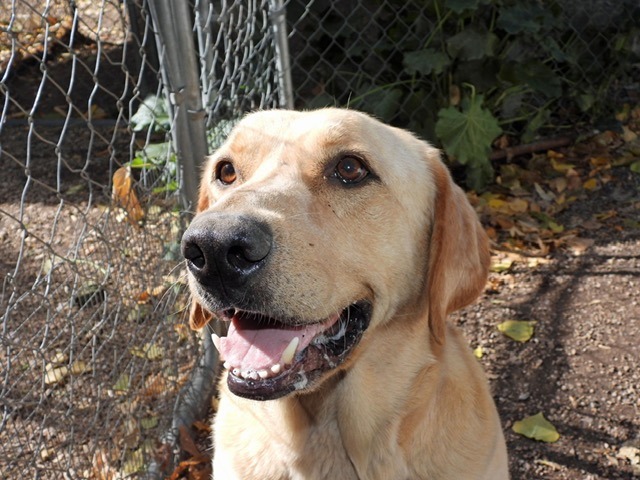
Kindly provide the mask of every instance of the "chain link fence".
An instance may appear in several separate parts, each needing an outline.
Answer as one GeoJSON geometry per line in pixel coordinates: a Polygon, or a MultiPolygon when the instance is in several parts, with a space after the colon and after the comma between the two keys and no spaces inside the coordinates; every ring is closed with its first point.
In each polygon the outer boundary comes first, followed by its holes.
{"type": "Polygon", "coordinates": [[[214,376],[215,353],[207,339],[187,330],[188,299],[179,251],[180,236],[192,212],[201,158],[219,144],[243,112],[260,108],[338,105],[361,109],[434,140],[437,111],[449,105],[461,105],[470,83],[512,132],[525,131],[531,122],[559,125],[559,118],[585,120],[603,112],[603,98],[625,101],[638,98],[639,10],[635,0],[556,0],[542,8],[539,2],[502,2],[500,8],[481,1],[276,0],[212,1],[135,0],[67,1],[10,0],[0,3],[0,410],[0,476],[4,478],[162,478],[170,473],[180,455],[178,428],[205,419],[214,376]]]}
{"type": "Polygon", "coordinates": [[[210,146],[221,141],[231,123],[247,110],[279,106],[273,31],[266,2],[240,2],[54,1],[16,0],[0,3],[0,411],[0,478],[163,478],[171,472],[177,447],[177,427],[206,416],[208,396],[214,383],[214,355],[187,326],[188,301],[178,245],[191,208],[200,162],[210,146]]]}

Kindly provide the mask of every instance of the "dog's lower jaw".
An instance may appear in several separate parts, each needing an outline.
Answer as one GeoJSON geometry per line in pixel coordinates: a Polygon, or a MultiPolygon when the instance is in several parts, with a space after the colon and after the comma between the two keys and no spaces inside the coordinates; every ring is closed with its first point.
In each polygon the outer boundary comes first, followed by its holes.
{"type": "Polygon", "coordinates": [[[386,480],[392,478],[502,480],[507,479],[506,452],[497,414],[484,379],[477,375],[479,365],[460,336],[449,327],[441,358],[424,351],[428,343],[415,328],[391,334],[385,346],[377,342],[375,327],[368,335],[366,348],[359,349],[357,361],[351,363],[338,375],[331,375],[314,390],[266,402],[258,402],[231,395],[223,379],[219,416],[215,426],[216,457],[215,468],[229,469],[221,466],[239,452],[247,458],[233,460],[238,476],[216,474],[216,479],[241,478],[246,480],[267,478],[302,479],[386,480]],[[445,442],[438,439],[452,418],[460,434],[445,442]],[[481,465],[469,465],[468,452],[476,452],[481,465]],[[449,400],[454,395],[465,400],[453,410],[449,400]],[[366,391],[370,401],[365,401],[356,393],[366,391]],[[398,394],[394,396],[384,395],[389,388],[398,394]],[[462,354],[463,361],[450,361],[462,354]],[[261,466],[253,464],[265,458],[261,466]],[[477,415],[480,406],[484,415],[477,415]],[[274,474],[268,477],[263,469],[274,474]],[[424,462],[425,454],[431,459],[424,462]]]}

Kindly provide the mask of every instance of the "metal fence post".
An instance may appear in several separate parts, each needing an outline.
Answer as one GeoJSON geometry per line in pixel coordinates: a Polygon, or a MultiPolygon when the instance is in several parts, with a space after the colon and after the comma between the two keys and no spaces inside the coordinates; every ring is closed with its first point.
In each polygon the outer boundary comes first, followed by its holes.
{"type": "Polygon", "coordinates": [[[282,0],[270,0],[270,17],[274,33],[276,64],[278,79],[279,101],[281,108],[294,109],[293,89],[290,60],[289,45],[286,24],[286,9],[282,0]]]}
{"type": "MultiPolygon", "coordinates": [[[[187,214],[194,214],[197,201],[200,166],[208,152],[205,117],[202,101],[199,69],[193,35],[191,9],[188,0],[150,0],[149,5],[155,28],[165,91],[169,93],[169,102],[173,118],[172,137],[182,171],[181,194],[187,214]]],[[[218,355],[209,335],[203,330],[202,346],[203,354],[188,383],[179,396],[176,402],[172,427],[162,438],[162,442],[176,454],[174,461],[178,460],[179,452],[177,446],[180,426],[190,429],[194,421],[206,415],[210,399],[215,389],[215,366],[218,360],[218,355]]],[[[147,472],[147,478],[163,478],[173,466],[152,462],[147,472]]]]}

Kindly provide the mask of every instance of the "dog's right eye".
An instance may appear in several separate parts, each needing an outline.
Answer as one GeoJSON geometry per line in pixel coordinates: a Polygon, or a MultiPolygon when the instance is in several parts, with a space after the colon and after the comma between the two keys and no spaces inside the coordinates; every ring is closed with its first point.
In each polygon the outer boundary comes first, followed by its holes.
{"type": "Polygon", "coordinates": [[[228,161],[222,161],[217,164],[215,172],[215,178],[225,185],[229,185],[235,182],[237,178],[237,174],[235,169],[232,163],[228,161]]]}

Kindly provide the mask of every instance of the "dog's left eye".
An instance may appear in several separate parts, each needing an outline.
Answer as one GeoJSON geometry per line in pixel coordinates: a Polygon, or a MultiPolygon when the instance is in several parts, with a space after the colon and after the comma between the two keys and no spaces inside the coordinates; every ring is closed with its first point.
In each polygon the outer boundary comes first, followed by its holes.
{"type": "Polygon", "coordinates": [[[235,169],[232,163],[228,161],[222,161],[216,166],[215,175],[216,179],[220,181],[223,185],[229,185],[235,182],[237,178],[237,174],[235,169]]]}
{"type": "Polygon", "coordinates": [[[361,160],[354,156],[348,155],[341,158],[337,164],[334,172],[334,176],[340,179],[344,184],[355,184],[361,182],[370,172],[361,160]]]}

